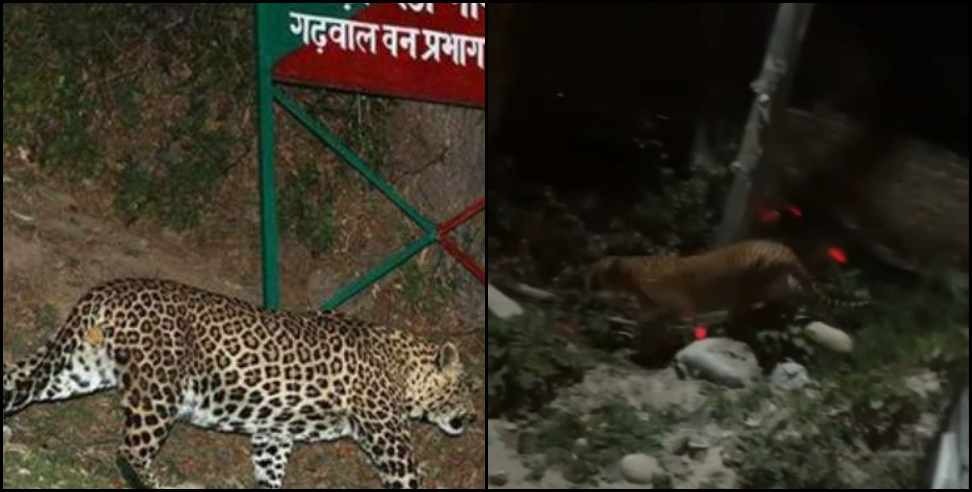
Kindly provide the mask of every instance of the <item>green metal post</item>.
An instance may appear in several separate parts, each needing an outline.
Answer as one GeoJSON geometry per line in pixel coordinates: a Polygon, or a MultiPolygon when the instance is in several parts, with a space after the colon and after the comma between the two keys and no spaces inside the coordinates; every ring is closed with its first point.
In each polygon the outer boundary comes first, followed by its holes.
{"type": "Polygon", "coordinates": [[[396,269],[417,254],[437,241],[437,235],[431,234],[422,237],[414,241],[401,250],[395,253],[381,264],[360,278],[340,290],[323,304],[322,308],[328,310],[336,309],[369,286],[396,269]]]}
{"type": "MultiPolygon", "coordinates": [[[[299,39],[291,36],[289,12],[296,4],[258,4],[255,9],[256,17],[257,74],[261,205],[261,232],[264,306],[269,309],[278,309],[280,304],[279,237],[276,188],[274,174],[274,105],[279,104],[305,127],[391,201],[422,230],[423,234],[361,277],[343,288],[322,305],[324,309],[335,309],[406,262],[418,253],[438,241],[438,227],[433,221],[423,215],[403,198],[378,174],[369,168],[363,160],[342,142],[340,138],[307,113],[301,106],[274,83],[273,74],[274,64],[282,57],[300,47],[299,39]]],[[[341,18],[352,18],[357,10],[368,7],[367,3],[345,4],[307,4],[310,13],[341,18]]]]}
{"type": "Polygon", "coordinates": [[[278,309],[280,304],[279,241],[279,237],[274,170],[274,131],[272,61],[269,49],[261,49],[270,35],[269,17],[266,5],[258,4],[256,8],[256,35],[259,134],[260,183],[261,193],[261,229],[264,306],[268,309],[278,309]]]}

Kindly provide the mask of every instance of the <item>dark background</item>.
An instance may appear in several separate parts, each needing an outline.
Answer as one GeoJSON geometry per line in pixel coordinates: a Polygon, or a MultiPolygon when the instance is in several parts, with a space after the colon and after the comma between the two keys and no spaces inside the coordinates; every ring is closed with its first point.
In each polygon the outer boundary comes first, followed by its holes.
{"type": "MultiPolygon", "coordinates": [[[[494,156],[515,156],[516,180],[540,180],[560,186],[590,186],[594,180],[608,187],[637,177],[646,157],[634,140],[658,140],[675,166],[684,161],[698,117],[717,118],[741,126],[752,97],[748,85],[758,73],[777,6],[761,4],[595,4],[543,5],[520,5],[503,25],[491,26],[491,47],[513,46],[509,61],[491,51],[490,75],[509,76],[511,91],[489,105],[503,114],[488,138],[494,156]],[[510,36],[513,41],[496,40],[497,36],[510,36]],[[596,173],[588,172],[596,162],[596,173]]],[[[821,104],[880,128],[914,134],[967,156],[968,110],[967,4],[878,5],[874,4],[822,4],[815,7],[804,45],[790,104],[808,109],[821,104]]],[[[490,175],[490,180],[512,177],[501,171],[490,175]]]]}

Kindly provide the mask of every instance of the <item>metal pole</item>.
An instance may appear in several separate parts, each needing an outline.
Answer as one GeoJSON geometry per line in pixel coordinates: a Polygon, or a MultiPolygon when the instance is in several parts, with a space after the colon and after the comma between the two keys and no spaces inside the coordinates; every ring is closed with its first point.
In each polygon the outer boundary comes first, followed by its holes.
{"type": "Polygon", "coordinates": [[[270,33],[268,5],[258,4],[255,11],[256,26],[257,77],[258,99],[260,180],[261,212],[261,230],[264,308],[277,310],[280,306],[279,239],[278,220],[276,204],[276,189],[274,174],[274,130],[272,64],[269,47],[264,45],[269,38],[270,33]]]}
{"type": "Polygon", "coordinates": [[[759,168],[762,152],[761,142],[772,115],[781,115],[785,109],[802,42],[812,13],[813,4],[784,3],[780,5],[773,27],[760,75],[751,85],[756,96],[751,109],[737,159],[732,165],[736,177],[727,197],[722,221],[716,235],[716,243],[720,245],[730,243],[746,234],[748,206],[754,176],[759,168]],[[773,100],[777,92],[779,97],[773,100]]]}

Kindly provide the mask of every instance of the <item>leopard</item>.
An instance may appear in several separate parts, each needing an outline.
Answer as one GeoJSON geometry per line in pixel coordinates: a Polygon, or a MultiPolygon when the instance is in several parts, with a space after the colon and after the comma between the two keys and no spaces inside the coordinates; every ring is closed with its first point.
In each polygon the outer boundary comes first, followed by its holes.
{"type": "Polygon", "coordinates": [[[809,303],[829,311],[835,308],[857,308],[871,304],[871,299],[838,299],[830,296],[810,273],[793,250],[783,243],[765,239],[749,239],[693,255],[621,256],[606,256],[593,263],[585,273],[584,284],[586,292],[600,290],[633,296],[638,309],[640,321],[679,320],[693,322],[700,313],[725,309],[737,313],[774,304],[795,305],[809,303]]]}
{"type": "Polygon", "coordinates": [[[171,280],[144,278],[123,278],[102,283],[83,294],[59,329],[32,355],[3,368],[3,421],[34,403],[65,400],[107,390],[117,390],[124,417],[124,436],[115,458],[123,476],[136,488],[162,488],[151,466],[177,422],[217,432],[249,435],[255,480],[261,488],[282,488],[288,460],[294,446],[348,438],[355,440],[376,471],[384,488],[414,489],[422,486],[422,470],[415,458],[410,427],[412,420],[432,424],[449,436],[459,436],[478,419],[472,397],[480,383],[465,368],[453,341],[434,341],[398,328],[370,322],[343,312],[324,310],[300,312],[268,310],[248,302],[171,280]]]}

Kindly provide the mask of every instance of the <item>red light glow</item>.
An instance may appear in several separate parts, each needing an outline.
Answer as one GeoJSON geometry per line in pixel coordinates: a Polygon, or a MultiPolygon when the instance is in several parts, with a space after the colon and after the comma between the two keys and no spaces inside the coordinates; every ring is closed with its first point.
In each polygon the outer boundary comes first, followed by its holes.
{"type": "Polygon", "coordinates": [[[793,216],[798,218],[802,218],[803,214],[802,210],[798,207],[794,205],[786,205],[786,210],[793,216]]]}
{"type": "Polygon", "coordinates": [[[830,247],[827,251],[828,256],[835,262],[842,265],[847,263],[848,260],[845,252],[842,248],[836,247],[830,247]]]}
{"type": "Polygon", "coordinates": [[[707,339],[707,327],[704,325],[699,325],[694,328],[694,336],[697,341],[707,339]]]}
{"type": "Polygon", "coordinates": [[[757,213],[758,215],[758,220],[763,223],[773,223],[777,222],[780,218],[781,214],[776,210],[764,208],[759,208],[757,213]]]}

